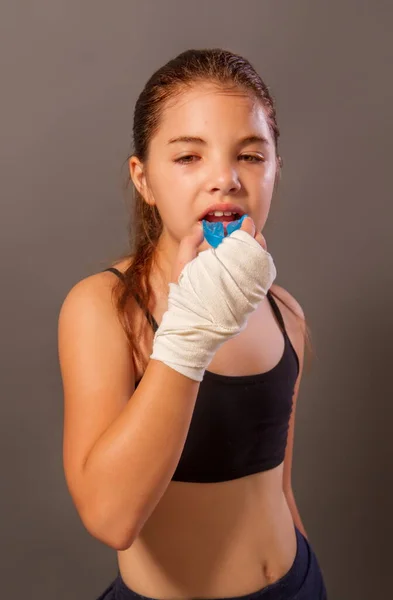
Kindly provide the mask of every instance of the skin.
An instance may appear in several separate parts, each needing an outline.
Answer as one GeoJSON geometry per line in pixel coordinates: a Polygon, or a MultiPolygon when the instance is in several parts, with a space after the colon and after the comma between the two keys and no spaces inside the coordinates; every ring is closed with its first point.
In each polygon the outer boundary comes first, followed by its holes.
{"type": "MultiPolygon", "coordinates": [[[[135,155],[129,159],[129,168],[132,181],[146,202],[157,207],[163,222],[163,231],[158,244],[156,263],[165,284],[172,279],[172,268],[176,261],[181,240],[190,233],[202,211],[214,202],[233,202],[240,205],[253,218],[260,244],[263,238],[260,233],[264,228],[269,212],[278,166],[274,143],[262,105],[243,91],[224,90],[210,84],[200,84],[186,91],[166,105],[158,131],[151,141],[148,160],[143,164],[135,155]],[[207,143],[185,142],[168,143],[171,138],[185,135],[201,137],[207,143]],[[257,135],[266,138],[266,144],[260,141],[239,145],[239,139],[251,135],[257,135]],[[174,161],[182,158],[184,163],[174,161]]],[[[211,247],[204,239],[197,247],[197,253],[211,247]]]]}

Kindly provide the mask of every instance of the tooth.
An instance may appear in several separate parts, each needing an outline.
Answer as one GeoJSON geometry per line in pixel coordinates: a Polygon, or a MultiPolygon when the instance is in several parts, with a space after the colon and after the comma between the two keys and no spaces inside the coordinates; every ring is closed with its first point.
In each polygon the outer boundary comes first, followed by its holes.
{"type": "Polygon", "coordinates": [[[215,211],[211,211],[207,213],[206,214],[206,215],[215,216],[219,217],[225,215],[225,216],[229,216],[239,214],[235,211],[221,211],[217,210],[215,211]]]}

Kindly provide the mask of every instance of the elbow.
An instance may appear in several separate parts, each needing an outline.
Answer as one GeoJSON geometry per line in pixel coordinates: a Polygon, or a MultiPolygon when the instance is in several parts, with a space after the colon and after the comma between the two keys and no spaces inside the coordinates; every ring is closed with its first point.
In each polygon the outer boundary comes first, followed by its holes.
{"type": "Polygon", "coordinates": [[[88,532],[95,538],[107,546],[117,551],[123,551],[129,548],[132,544],[136,537],[135,533],[136,529],[132,524],[122,522],[108,510],[101,507],[100,510],[91,511],[85,511],[82,521],[88,532]]]}

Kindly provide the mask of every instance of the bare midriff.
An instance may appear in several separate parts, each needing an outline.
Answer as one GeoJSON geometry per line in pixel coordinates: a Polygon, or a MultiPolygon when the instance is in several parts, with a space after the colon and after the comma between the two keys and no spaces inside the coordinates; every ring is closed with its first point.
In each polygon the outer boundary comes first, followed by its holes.
{"type": "Polygon", "coordinates": [[[294,561],[296,553],[296,535],[292,517],[282,487],[282,474],[283,464],[273,469],[234,480],[217,483],[190,483],[171,481],[155,510],[130,548],[118,553],[119,569],[125,584],[139,594],[163,600],[189,600],[196,597],[216,598],[245,595],[256,591],[276,581],[288,572],[294,561]]]}

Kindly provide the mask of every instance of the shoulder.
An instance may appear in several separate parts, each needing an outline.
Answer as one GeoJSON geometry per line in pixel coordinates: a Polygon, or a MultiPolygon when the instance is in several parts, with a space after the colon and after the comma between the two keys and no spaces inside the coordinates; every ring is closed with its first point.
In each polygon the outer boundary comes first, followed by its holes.
{"type": "MultiPolygon", "coordinates": [[[[113,307],[112,296],[113,285],[119,278],[114,272],[103,269],[78,281],[71,287],[66,296],[63,303],[62,308],[76,305],[80,307],[86,305],[88,308],[93,302],[95,307],[113,307]]],[[[129,265],[129,260],[125,259],[109,265],[122,273],[124,273],[129,265]]]]}
{"type": "Polygon", "coordinates": [[[111,296],[111,290],[113,286],[113,279],[114,275],[110,272],[106,271],[104,272],[98,272],[81,279],[72,285],[72,287],[67,292],[61,307],[61,311],[69,307],[77,305],[87,308],[95,308],[104,306],[108,304],[108,300],[111,296]]]}
{"type": "Polygon", "coordinates": [[[76,282],[67,292],[60,307],[58,318],[58,331],[60,343],[74,339],[79,341],[84,334],[92,336],[99,330],[103,336],[115,336],[126,344],[126,339],[123,328],[119,319],[114,300],[113,292],[115,275],[109,271],[95,273],[76,282]]]}
{"type": "MultiPolygon", "coordinates": [[[[99,327],[104,334],[115,336],[124,347],[128,347],[129,342],[116,307],[114,292],[116,284],[119,280],[119,276],[112,271],[103,269],[77,281],[66,294],[61,305],[58,318],[59,332],[68,331],[71,337],[73,333],[82,332],[94,332],[99,327]]],[[[130,265],[130,257],[123,258],[109,265],[122,273],[124,273],[130,265]]],[[[128,307],[137,311],[137,305],[131,298],[128,307]]]]}

